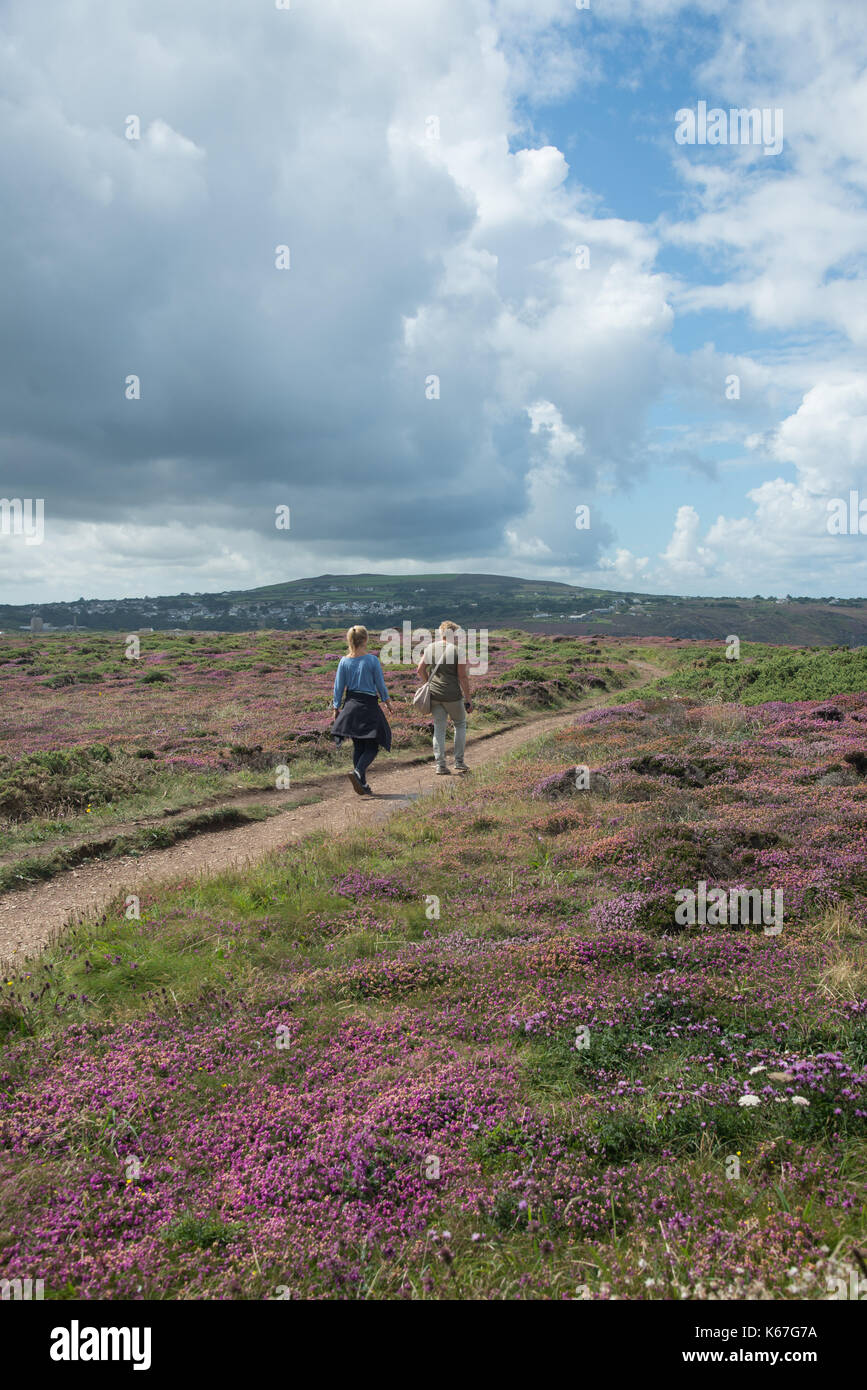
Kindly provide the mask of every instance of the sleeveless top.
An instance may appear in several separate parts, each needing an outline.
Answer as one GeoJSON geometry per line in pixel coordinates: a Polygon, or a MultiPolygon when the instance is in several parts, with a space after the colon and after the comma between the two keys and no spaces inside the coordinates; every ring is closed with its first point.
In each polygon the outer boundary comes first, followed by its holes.
{"type": "Polygon", "coordinates": [[[428,644],[423,654],[430,682],[431,698],[446,702],[462,700],[463,696],[458,677],[457,670],[459,654],[456,644],[452,642],[446,642],[441,637],[428,644]],[[437,662],[444,657],[436,675],[432,675],[437,662]]]}

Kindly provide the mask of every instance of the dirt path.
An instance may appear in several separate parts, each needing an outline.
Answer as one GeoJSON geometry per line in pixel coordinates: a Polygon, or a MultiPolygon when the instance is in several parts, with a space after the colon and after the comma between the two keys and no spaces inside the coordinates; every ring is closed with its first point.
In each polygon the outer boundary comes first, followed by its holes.
{"type": "MultiPolygon", "coordinates": [[[[7,894],[0,902],[0,961],[12,966],[56,937],[67,923],[105,908],[113,899],[159,884],[174,884],[243,867],[314,832],[324,830],[334,834],[382,820],[437,788],[457,796],[468,777],[435,777],[432,762],[419,766],[389,765],[387,756],[380,755],[369,776],[376,795],[365,799],[353,793],[347,777],[319,783],[324,798],[315,804],[297,807],[252,824],[214,832],[140,855],[91,861],[32,888],[7,894]]],[[[610,693],[604,693],[554,715],[529,718],[514,728],[483,738],[468,736],[467,763],[475,768],[495,760],[539,736],[570,724],[578,711],[610,702],[610,693]]],[[[640,660],[629,663],[643,674],[628,687],[637,688],[661,673],[658,668],[640,660]]]]}

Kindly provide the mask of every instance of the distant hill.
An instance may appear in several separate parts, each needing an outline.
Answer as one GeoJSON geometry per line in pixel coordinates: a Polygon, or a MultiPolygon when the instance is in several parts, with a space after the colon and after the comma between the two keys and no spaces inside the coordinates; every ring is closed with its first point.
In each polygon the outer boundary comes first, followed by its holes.
{"type": "Polygon", "coordinates": [[[81,600],[71,603],[0,606],[0,627],[13,630],[29,626],[33,615],[41,617],[46,627],[133,631],[140,628],[227,631],[279,628],[341,628],[358,621],[376,631],[408,621],[415,627],[432,628],[446,617],[471,627],[515,627],[548,632],[673,637],[715,641],[735,634],[743,640],[791,645],[867,645],[867,599],[692,598],[580,587],[558,582],[487,574],[325,575],[246,590],[113,600],[81,600]]]}

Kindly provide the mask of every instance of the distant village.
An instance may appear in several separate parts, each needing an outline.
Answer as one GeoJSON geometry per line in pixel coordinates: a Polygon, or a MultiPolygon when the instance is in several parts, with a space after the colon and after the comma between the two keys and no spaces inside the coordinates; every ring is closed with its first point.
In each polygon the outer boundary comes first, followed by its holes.
{"type": "MultiPolygon", "coordinates": [[[[54,614],[59,609],[72,611],[72,622],[51,622],[39,612],[34,612],[27,623],[18,624],[19,630],[37,633],[56,631],[72,631],[113,625],[105,620],[122,618],[127,626],[141,632],[164,630],[170,622],[187,628],[218,623],[242,626],[274,626],[291,623],[303,627],[318,619],[358,616],[392,618],[406,614],[406,602],[388,601],[367,597],[361,589],[357,598],[338,600],[321,599],[292,602],[285,599],[230,601],[225,594],[183,594],[168,600],[129,599],[80,601],[76,604],[45,605],[54,614]],[[155,626],[142,626],[142,621],[155,620],[155,626]],[[179,599],[189,598],[189,602],[179,603],[179,599]]],[[[423,595],[427,591],[421,586],[412,591],[413,595],[423,595]]],[[[465,607],[476,608],[477,602],[469,602],[465,607]]],[[[339,592],[338,586],[331,586],[331,592],[339,592]]]]}
{"type": "MultiPolygon", "coordinates": [[[[412,604],[369,598],[360,593],[354,600],[310,600],[294,603],[285,600],[220,602],[222,595],[193,595],[191,603],[171,606],[134,600],[95,600],[79,606],[71,622],[55,624],[35,612],[28,622],[19,625],[20,630],[33,632],[70,631],[98,626],[92,619],[126,617],[138,631],[155,631],[154,627],[141,627],[141,619],[155,619],[162,630],[168,621],[190,627],[216,620],[241,620],[245,624],[277,626],[291,622],[303,626],[314,620],[345,619],[358,616],[388,619],[405,616],[412,604]]],[[[562,606],[558,611],[540,610],[525,615],[535,621],[577,621],[612,612],[642,614],[647,610],[641,600],[616,599],[613,603],[574,613],[565,613],[562,606]]],[[[478,609],[478,601],[466,600],[461,602],[462,609],[478,609]]],[[[422,587],[412,591],[414,596],[426,593],[422,587]]]]}
{"type": "Polygon", "coordinates": [[[299,581],[251,592],[196,593],[134,599],[98,599],[36,605],[0,606],[0,629],[34,634],[102,630],[137,632],[243,631],[284,628],[341,627],[353,620],[384,628],[406,620],[427,626],[447,615],[462,623],[498,627],[521,626],[550,630],[560,624],[582,624],[615,634],[655,632],[698,641],[719,635],[720,624],[748,623],[741,632],[752,640],[779,641],[796,641],[864,643],[867,619],[862,599],[772,597],[698,599],[670,594],[644,595],[530,585],[504,576],[501,588],[495,576],[454,575],[454,584],[429,586],[400,582],[362,582],[375,577],[299,581]],[[839,622],[830,620],[829,605],[841,614],[839,622]],[[859,609],[849,620],[842,617],[845,608],[859,609]],[[783,609],[790,619],[781,624],[783,609]]]}

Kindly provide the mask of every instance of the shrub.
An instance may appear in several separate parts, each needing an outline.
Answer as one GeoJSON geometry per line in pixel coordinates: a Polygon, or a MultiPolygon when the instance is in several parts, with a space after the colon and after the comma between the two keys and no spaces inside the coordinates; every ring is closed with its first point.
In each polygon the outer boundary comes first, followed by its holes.
{"type": "Polygon", "coordinates": [[[167,1242],[187,1245],[202,1249],[229,1246],[243,1235],[243,1227],[238,1223],[226,1223],[217,1215],[201,1216],[187,1214],[174,1219],[162,1232],[163,1238],[167,1242]]]}
{"type": "Polygon", "coordinates": [[[508,680],[538,682],[543,683],[551,678],[551,671],[546,671],[539,667],[528,664],[520,664],[508,670],[508,680]]]}

